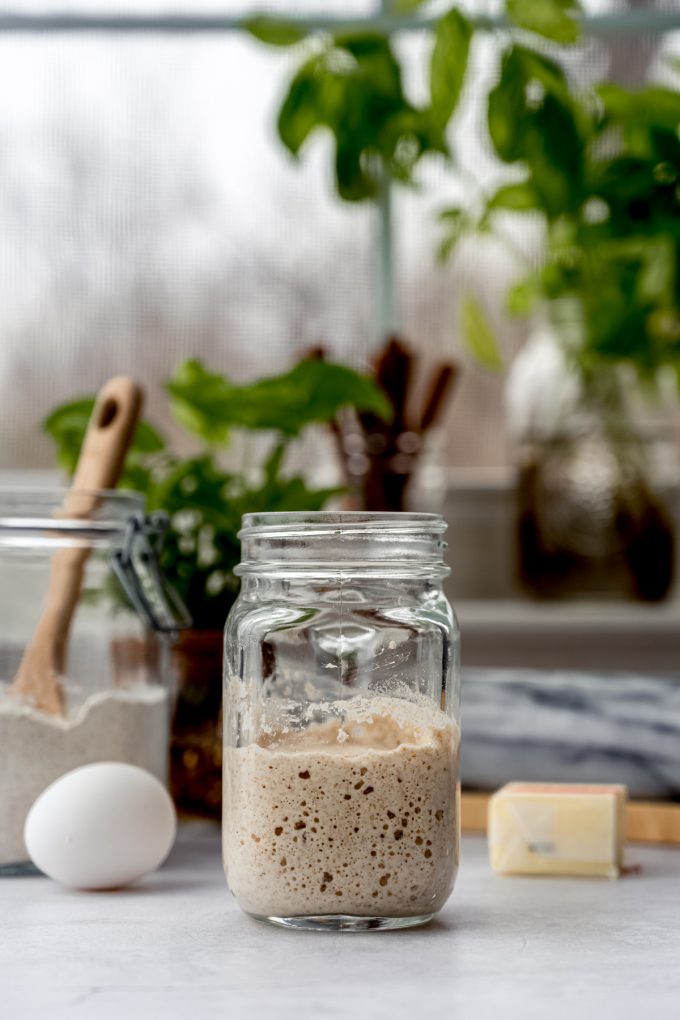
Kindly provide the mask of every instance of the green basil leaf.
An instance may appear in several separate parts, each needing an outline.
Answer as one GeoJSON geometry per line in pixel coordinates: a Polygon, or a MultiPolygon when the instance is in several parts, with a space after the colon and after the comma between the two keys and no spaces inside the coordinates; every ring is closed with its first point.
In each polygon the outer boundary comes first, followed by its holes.
{"type": "Polygon", "coordinates": [[[613,84],[605,84],[598,87],[597,93],[604,106],[605,117],[608,121],[612,119],[628,123],[641,124],[648,129],[653,127],[675,131],[680,123],[680,91],[656,86],[651,86],[635,91],[630,91],[613,84]]]}
{"type": "Polygon", "coordinates": [[[630,291],[642,302],[652,302],[669,305],[673,300],[676,271],[675,247],[669,238],[659,237],[649,238],[630,238],[607,240],[592,248],[593,255],[600,260],[600,266],[633,273],[634,285],[630,291]]]}
{"type": "Polygon", "coordinates": [[[310,133],[327,122],[322,103],[320,75],[322,68],[316,56],[301,67],[292,79],[278,116],[278,133],[283,143],[293,155],[297,155],[310,133]]]}
{"type": "Polygon", "coordinates": [[[287,448],[286,441],[275,444],[271,452],[264,465],[264,475],[268,482],[272,482],[278,478],[287,448]]]}
{"type": "Polygon", "coordinates": [[[373,198],[377,195],[380,185],[380,164],[375,161],[367,161],[359,139],[348,133],[339,134],[336,139],[335,168],[336,184],[339,196],[346,201],[357,202],[373,198]],[[372,174],[370,168],[370,162],[374,164],[372,174]]]}
{"type": "Polygon", "coordinates": [[[235,386],[222,376],[208,372],[199,361],[189,361],[180,366],[173,377],[166,385],[173,411],[180,422],[191,431],[208,442],[220,442],[232,427],[277,431],[287,436],[297,435],[306,425],[332,421],[341,407],[351,405],[359,410],[372,411],[383,418],[390,416],[390,405],[385,395],[370,378],[361,375],[346,367],[323,361],[310,359],[300,362],[288,373],[243,386],[235,386]]]}
{"type": "Polygon", "coordinates": [[[142,420],[138,422],[133,441],[131,445],[131,450],[136,453],[157,453],[165,449],[166,445],[165,440],[155,428],[147,420],[142,420]]]}
{"type": "Polygon", "coordinates": [[[520,281],[509,288],[506,297],[506,307],[509,313],[514,316],[526,316],[535,308],[541,293],[539,280],[535,276],[531,276],[526,279],[520,281]]]}
{"type": "MultiPolygon", "coordinates": [[[[343,33],[334,36],[335,50],[324,55],[326,71],[342,78],[351,85],[367,104],[373,115],[379,111],[383,117],[388,117],[405,105],[400,66],[388,38],[375,31],[343,33]],[[345,59],[348,54],[351,60],[345,59]]],[[[374,126],[381,126],[379,121],[374,126]]]]}
{"type": "Polygon", "coordinates": [[[119,481],[119,488],[136,492],[143,493],[147,493],[150,483],[150,473],[149,469],[128,455],[128,456],[119,481]]]}
{"type": "Polygon", "coordinates": [[[580,26],[577,20],[582,8],[576,0],[506,0],[506,11],[508,16],[517,26],[562,44],[573,44],[580,38],[580,26]]]}
{"type": "Polygon", "coordinates": [[[295,45],[302,41],[306,36],[306,32],[297,25],[274,17],[264,16],[257,16],[244,21],[243,28],[261,42],[278,47],[287,47],[295,45]]]}
{"type": "Polygon", "coordinates": [[[578,115],[561,68],[554,62],[523,47],[515,46],[505,53],[502,60],[500,80],[489,95],[488,108],[489,132],[497,154],[506,162],[522,162],[529,169],[531,186],[539,199],[541,207],[551,219],[570,211],[576,211],[581,204],[583,181],[584,147],[578,115]]]}
{"type": "Polygon", "coordinates": [[[464,82],[468,61],[472,30],[470,23],[458,10],[452,9],[436,23],[435,38],[430,67],[431,108],[434,121],[442,128],[447,125],[458,104],[464,82]]]}
{"type": "Polygon", "coordinates": [[[207,371],[199,360],[191,359],[179,365],[173,377],[165,386],[170,398],[171,409],[178,423],[189,432],[199,437],[208,443],[226,445],[229,441],[232,422],[230,400],[234,388],[220,375],[207,371]]]}
{"type": "Polygon", "coordinates": [[[512,184],[501,186],[488,201],[488,208],[518,211],[524,211],[540,209],[540,201],[539,197],[529,181],[525,181],[512,184]]]}
{"type": "Polygon", "coordinates": [[[496,341],[493,329],[480,303],[473,297],[469,295],[463,299],[460,315],[460,322],[464,339],[467,347],[481,366],[493,371],[500,371],[504,366],[496,341]]]}
{"type": "Polygon", "coordinates": [[[343,199],[354,202],[375,199],[386,171],[395,179],[407,184],[412,183],[413,169],[426,152],[448,153],[442,125],[436,121],[430,108],[418,109],[409,102],[403,91],[401,69],[388,37],[372,32],[337,33],[331,46],[307,60],[294,76],[279,113],[278,130],[284,145],[296,156],[311,134],[325,127],[334,137],[334,157],[337,191],[343,199]]]}
{"type": "Polygon", "coordinates": [[[53,410],[44,420],[42,424],[42,431],[52,439],[56,446],[56,453],[59,466],[70,475],[74,473],[87,426],[94,407],[95,399],[92,395],[72,401],[53,410]]]}
{"type": "Polygon", "coordinates": [[[394,0],[391,6],[394,13],[405,14],[414,11],[431,1],[429,0],[394,0]]]}

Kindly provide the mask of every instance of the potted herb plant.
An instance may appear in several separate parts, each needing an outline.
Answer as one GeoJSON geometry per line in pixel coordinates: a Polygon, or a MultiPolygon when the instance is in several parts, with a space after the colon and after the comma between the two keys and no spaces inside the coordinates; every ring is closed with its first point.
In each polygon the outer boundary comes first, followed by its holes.
{"type": "MultiPolygon", "coordinates": [[[[488,96],[488,131],[498,158],[521,171],[521,178],[469,203],[477,213],[459,207],[445,212],[447,256],[466,232],[492,231],[506,241],[517,217],[540,217],[545,227],[545,256],[537,269],[528,262],[523,276],[507,295],[513,313],[533,315],[537,324],[532,340],[511,371],[508,392],[512,421],[521,441],[518,520],[521,574],[530,591],[543,595],[609,590],[652,601],[666,596],[673,580],[674,537],[671,519],[654,476],[653,453],[660,437],[638,413],[644,395],[648,404],[668,382],[677,389],[680,373],[680,91],[652,85],[634,92],[609,84],[578,93],[557,62],[526,46],[513,44],[503,53],[500,77],[488,96]]],[[[493,338],[486,329],[486,345],[493,353],[493,338]]]]}
{"type": "MultiPolygon", "coordinates": [[[[413,408],[413,387],[416,365],[414,353],[400,337],[394,278],[392,185],[417,188],[418,169],[424,161],[438,159],[454,167],[449,128],[464,88],[475,27],[489,28],[488,19],[469,19],[458,6],[432,14],[427,0],[382,0],[378,27],[306,30],[284,19],[260,16],[244,23],[251,33],[266,45],[293,47],[301,57],[283,97],[276,120],[278,136],[288,153],[298,159],[314,136],[323,133],[331,135],[336,193],[344,202],[373,204],[377,216],[377,341],[384,343],[373,359],[373,372],[393,405],[390,423],[377,422],[372,415],[344,416],[336,431],[341,459],[358,505],[371,510],[403,510],[426,444],[426,433],[440,419],[453,390],[460,366],[451,360],[434,367],[421,408],[413,408]],[[430,40],[426,71],[427,93],[417,102],[408,93],[404,68],[394,38],[402,28],[413,27],[415,20],[430,40]]],[[[571,43],[577,40],[579,4],[570,0],[507,0],[505,11],[509,23],[558,43],[571,43]]],[[[482,360],[494,360],[481,309],[469,298],[462,326],[469,345],[482,360]]]]}
{"type": "MultiPolygon", "coordinates": [[[[223,623],[239,587],[234,571],[241,552],[237,535],[242,515],[250,511],[320,510],[341,488],[312,488],[305,478],[285,472],[285,458],[291,443],[310,425],[332,423],[341,409],[350,407],[389,420],[391,406],[378,385],[345,366],[306,358],[285,374],[239,386],[195,360],[183,362],[165,386],[174,418],[199,444],[198,453],[184,458],[173,453],[158,430],[145,420],[139,425],[120,485],[144,493],[148,511],[163,510],[168,514],[169,526],[160,555],[161,570],[185,603],[194,625],[180,635],[173,652],[179,683],[171,752],[171,785],[179,808],[217,817],[221,801],[221,753],[220,726],[223,623]],[[223,453],[233,431],[243,429],[271,436],[271,448],[262,465],[251,465],[247,473],[231,472],[223,466],[223,453]]],[[[58,461],[68,473],[73,472],[94,400],[89,395],[55,409],[44,422],[44,429],[56,444],[58,461]]],[[[113,609],[121,607],[122,593],[112,588],[113,609]]]]}
{"type": "MultiPolygon", "coordinates": [[[[457,367],[446,362],[434,368],[425,402],[419,410],[412,406],[414,355],[398,334],[393,275],[391,184],[414,186],[417,166],[426,158],[450,156],[446,130],[457,104],[465,77],[472,30],[470,22],[455,8],[435,23],[429,65],[429,95],[419,103],[407,96],[402,65],[389,32],[364,29],[303,32],[279,19],[261,17],[251,20],[247,26],[258,39],[271,45],[295,46],[301,57],[278,110],[277,132],[288,153],[297,159],[312,137],[323,132],[331,133],[336,193],[342,201],[370,203],[375,207],[380,249],[377,278],[378,340],[385,344],[374,356],[372,370],[392,404],[391,421],[378,420],[373,414],[343,415],[336,430],[340,458],[356,505],[371,510],[405,510],[407,494],[423,448],[425,434],[439,418],[452,391],[457,367]]],[[[400,5],[384,4],[384,14],[394,13],[400,5]]]]}

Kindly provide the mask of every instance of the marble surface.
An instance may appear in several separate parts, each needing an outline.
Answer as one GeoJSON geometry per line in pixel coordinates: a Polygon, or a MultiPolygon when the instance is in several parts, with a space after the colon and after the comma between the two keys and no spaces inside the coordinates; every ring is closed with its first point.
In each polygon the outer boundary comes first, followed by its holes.
{"type": "Polygon", "coordinates": [[[500,669],[465,669],[463,676],[463,718],[462,773],[465,786],[490,790],[510,780],[597,782],[621,782],[627,784],[632,795],[645,798],[680,798],[680,675],[642,676],[637,673],[589,673],[562,670],[500,669]]]}
{"type": "Polygon", "coordinates": [[[629,861],[641,864],[641,873],[616,881],[499,878],[490,873],[483,839],[465,837],[458,888],[438,919],[425,928],[408,932],[347,935],[301,933],[271,929],[243,916],[227,892],[221,870],[217,828],[196,823],[183,828],[173,855],[163,870],[132,889],[112,894],[81,894],[60,888],[43,878],[0,879],[0,1015],[5,1020],[211,1020],[220,1016],[228,1020],[343,1020],[399,1020],[464,1017],[468,1020],[574,1020],[662,1018],[677,1016],[680,1009],[680,913],[677,906],[680,871],[680,850],[646,847],[629,849],[629,861]]]}

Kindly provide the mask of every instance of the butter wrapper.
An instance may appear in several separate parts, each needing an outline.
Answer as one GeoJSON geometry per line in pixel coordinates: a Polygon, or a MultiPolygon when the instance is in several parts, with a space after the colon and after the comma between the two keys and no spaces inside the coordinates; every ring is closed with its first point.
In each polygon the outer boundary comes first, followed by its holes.
{"type": "Polygon", "coordinates": [[[501,875],[549,875],[617,878],[623,868],[624,817],[627,789],[622,785],[584,785],[515,783],[505,785],[489,800],[488,835],[491,868],[501,875]]]}

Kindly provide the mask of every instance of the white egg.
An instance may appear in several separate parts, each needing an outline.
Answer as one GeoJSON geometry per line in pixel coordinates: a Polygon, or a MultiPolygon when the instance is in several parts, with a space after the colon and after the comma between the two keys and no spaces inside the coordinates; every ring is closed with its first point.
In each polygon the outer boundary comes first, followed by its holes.
{"type": "Polygon", "coordinates": [[[111,889],[129,884],[158,868],[168,855],[176,835],[176,814],[170,797],[159,780],[143,769],[123,763],[98,763],[77,768],[65,774],[45,789],[32,806],[25,823],[24,838],[31,859],[38,869],[62,884],[82,889],[111,889]]]}

